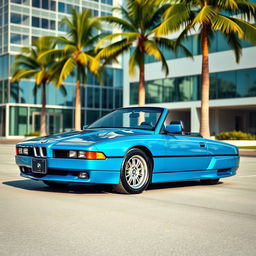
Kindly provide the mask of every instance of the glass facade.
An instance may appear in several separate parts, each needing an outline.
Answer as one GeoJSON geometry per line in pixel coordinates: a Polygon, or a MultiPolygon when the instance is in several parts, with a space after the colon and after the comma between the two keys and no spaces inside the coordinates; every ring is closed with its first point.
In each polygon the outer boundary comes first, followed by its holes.
{"type": "MultiPolygon", "coordinates": [[[[41,87],[35,87],[34,81],[25,79],[17,83],[10,83],[11,69],[15,55],[18,54],[23,46],[33,45],[33,40],[41,36],[48,35],[65,35],[66,27],[60,27],[59,23],[62,18],[71,14],[73,8],[79,11],[86,9],[90,10],[93,16],[106,15],[112,15],[113,1],[111,0],[31,0],[0,0],[0,111],[0,136],[22,136],[36,131],[40,131],[41,91],[41,87]]],[[[98,81],[96,77],[88,73],[86,84],[81,84],[82,114],[82,124],[89,124],[101,116],[107,114],[114,108],[118,108],[122,106],[123,98],[123,70],[120,68],[115,68],[108,66],[102,76],[102,82],[98,81]]],[[[66,94],[60,89],[56,89],[53,84],[47,84],[47,133],[51,134],[72,129],[74,121],[75,85],[75,77],[70,76],[66,80],[64,86],[66,94]]],[[[108,31],[112,31],[112,27],[104,24],[104,30],[108,31]]]]}
{"type": "MultiPolygon", "coordinates": [[[[161,79],[157,80],[147,81],[145,85],[146,89],[146,103],[180,102],[181,101],[193,101],[200,100],[201,95],[200,94],[201,76],[197,75],[195,76],[191,76],[172,78],[161,79]]],[[[256,97],[256,67],[251,69],[244,69],[210,74],[210,99],[238,98],[243,97],[256,97]]],[[[138,83],[130,83],[130,104],[137,104],[138,100],[138,83]]]]}
{"type": "MultiPolygon", "coordinates": [[[[218,52],[231,50],[231,48],[224,36],[224,35],[219,32],[215,32],[212,37],[210,42],[209,53],[213,53],[218,52]]],[[[201,46],[200,48],[201,43],[198,34],[194,35],[192,35],[187,37],[182,43],[193,55],[194,56],[200,55],[201,53],[201,46]]],[[[167,61],[168,60],[187,57],[183,51],[179,50],[178,50],[175,55],[174,52],[169,49],[163,48],[161,49],[167,61]]],[[[148,63],[158,62],[159,60],[156,59],[152,56],[146,56],[145,58],[145,62],[148,63]]],[[[241,45],[244,49],[246,47],[250,47],[255,46],[243,40],[241,40],[241,45]]]]}

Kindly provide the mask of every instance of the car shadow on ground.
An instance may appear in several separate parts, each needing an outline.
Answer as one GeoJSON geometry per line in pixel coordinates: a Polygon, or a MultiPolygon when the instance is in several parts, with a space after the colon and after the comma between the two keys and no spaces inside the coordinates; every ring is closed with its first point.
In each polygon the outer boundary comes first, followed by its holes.
{"type": "MultiPolygon", "coordinates": [[[[146,189],[149,190],[156,190],[161,189],[159,190],[166,189],[187,187],[202,186],[210,186],[201,183],[200,180],[193,180],[189,181],[182,181],[176,182],[158,183],[152,184],[146,189]]],[[[223,183],[224,182],[219,181],[217,185],[219,185],[223,183]]]]}
{"type": "MultiPolygon", "coordinates": [[[[97,194],[116,193],[113,190],[111,185],[86,185],[82,184],[76,185],[71,185],[67,187],[63,188],[52,188],[39,181],[27,180],[17,180],[11,181],[3,182],[3,184],[9,186],[21,189],[33,191],[50,192],[64,193],[85,194],[97,194]]],[[[181,188],[199,186],[208,186],[203,184],[198,180],[191,181],[187,181],[175,182],[164,183],[152,184],[146,189],[147,191],[160,190],[168,189],[181,188]]],[[[218,185],[223,183],[224,182],[219,182],[218,185]]]]}
{"type": "Polygon", "coordinates": [[[61,188],[52,188],[44,184],[43,182],[30,180],[14,180],[16,181],[11,181],[3,182],[2,184],[13,187],[26,190],[44,192],[50,192],[65,193],[86,194],[102,194],[111,192],[112,189],[110,185],[71,185],[67,187],[61,188]]]}

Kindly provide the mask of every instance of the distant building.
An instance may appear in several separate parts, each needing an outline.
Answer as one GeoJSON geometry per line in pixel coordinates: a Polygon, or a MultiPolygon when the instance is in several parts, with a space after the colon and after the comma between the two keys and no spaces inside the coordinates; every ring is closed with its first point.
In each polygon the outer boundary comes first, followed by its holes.
{"type": "MultiPolygon", "coordinates": [[[[40,131],[40,121],[41,93],[38,89],[35,98],[33,94],[34,82],[30,80],[23,80],[19,83],[11,84],[10,80],[11,76],[11,66],[15,56],[23,46],[32,46],[32,40],[38,37],[46,35],[65,35],[65,27],[60,27],[58,23],[64,16],[70,15],[72,8],[82,11],[84,8],[91,9],[93,16],[99,16],[112,15],[112,7],[121,1],[115,0],[52,0],[0,0],[0,137],[10,137],[21,136],[36,131],[40,131]]],[[[110,66],[106,70],[104,85],[101,87],[93,75],[89,75],[87,85],[82,85],[82,123],[87,124],[115,108],[122,106],[122,99],[123,71],[121,67],[116,65],[115,68],[110,66]]],[[[67,95],[65,98],[59,89],[55,89],[53,85],[48,85],[47,90],[47,134],[56,133],[72,129],[74,116],[75,78],[70,77],[65,84],[67,95]]],[[[112,31],[111,27],[105,26],[103,30],[112,31]]]]}
{"type": "MultiPolygon", "coordinates": [[[[211,41],[209,61],[210,59],[210,120],[211,136],[223,131],[239,130],[256,134],[256,47],[244,41],[242,42],[243,50],[243,55],[239,64],[236,64],[234,54],[220,33],[215,33],[215,39],[211,41]]],[[[194,54],[194,59],[185,58],[184,54],[180,53],[175,56],[171,51],[163,51],[168,60],[169,70],[169,74],[167,78],[161,70],[161,64],[153,58],[146,58],[146,104],[168,107],[171,111],[171,120],[183,120],[187,131],[199,132],[200,122],[200,89],[201,59],[200,44],[197,33],[188,37],[184,44],[194,54]]],[[[138,76],[130,79],[126,71],[124,74],[124,95],[130,95],[124,99],[124,106],[137,104],[138,76]]],[[[124,70],[128,70],[128,66],[124,65],[124,70]]],[[[171,38],[175,38],[174,34],[171,38]]]]}

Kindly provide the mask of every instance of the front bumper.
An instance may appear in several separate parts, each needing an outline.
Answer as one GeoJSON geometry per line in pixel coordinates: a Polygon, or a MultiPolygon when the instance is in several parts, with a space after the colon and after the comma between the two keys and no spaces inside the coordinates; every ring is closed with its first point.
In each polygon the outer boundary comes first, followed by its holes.
{"type": "Polygon", "coordinates": [[[69,159],[47,158],[47,163],[48,173],[44,175],[45,174],[38,174],[32,173],[32,161],[33,157],[23,156],[16,155],[16,164],[20,167],[21,171],[20,176],[36,180],[41,180],[74,183],[103,184],[118,184],[120,177],[120,171],[123,159],[121,158],[108,158],[105,160],[89,160],[73,159],[69,159]],[[78,177],[78,173],[84,171],[88,173],[89,177],[88,179],[83,179],[78,177]]]}

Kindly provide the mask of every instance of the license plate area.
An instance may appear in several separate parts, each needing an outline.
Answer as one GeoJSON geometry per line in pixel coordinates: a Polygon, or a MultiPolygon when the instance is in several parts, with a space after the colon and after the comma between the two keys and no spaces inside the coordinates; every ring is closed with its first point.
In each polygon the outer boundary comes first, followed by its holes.
{"type": "Polygon", "coordinates": [[[34,158],[32,161],[32,171],[33,173],[42,174],[46,174],[47,172],[47,159],[40,159],[34,158]]]}

